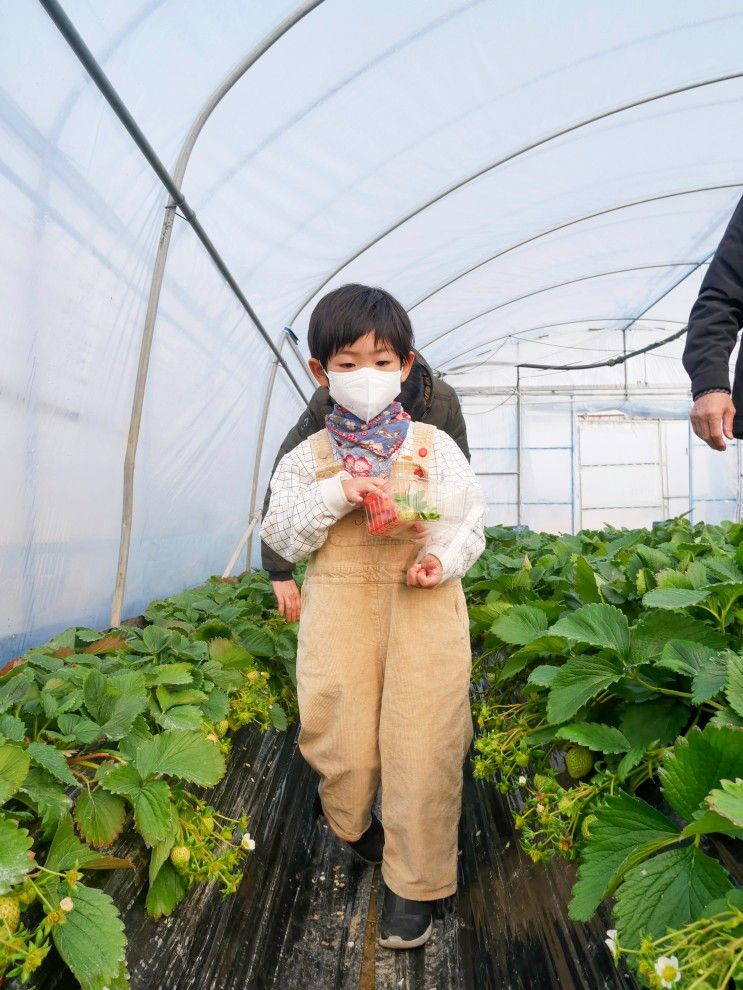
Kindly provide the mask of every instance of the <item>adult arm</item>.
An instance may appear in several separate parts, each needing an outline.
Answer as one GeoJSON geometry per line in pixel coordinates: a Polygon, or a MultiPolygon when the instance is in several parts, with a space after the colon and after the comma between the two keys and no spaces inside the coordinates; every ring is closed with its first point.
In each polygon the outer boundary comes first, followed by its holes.
{"type": "Polygon", "coordinates": [[[443,427],[444,431],[453,439],[468,461],[472,460],[468,444],[466,423],[464,417],[461,405],[457,394],[452,390],[446,423],[443,427]]]}
{"type": "Polygon", "coordinates": [[[724,438],[733,439],[733,421],[736,409],[730,393],[729,360],[743,321],[743,199],[741,199],[730,221],[711,263],[691,312],[682,360],[685,369],[690,377],[694,403],[690,417],[693,431],[713,449],[725,450],[727,446],[724,438]]]}

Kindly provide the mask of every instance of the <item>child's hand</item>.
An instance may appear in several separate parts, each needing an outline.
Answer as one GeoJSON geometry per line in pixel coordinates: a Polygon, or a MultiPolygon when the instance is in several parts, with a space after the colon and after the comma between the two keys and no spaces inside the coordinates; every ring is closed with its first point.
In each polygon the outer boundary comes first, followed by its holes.
{"type": "Polygon", "coordinates": [[[301,601],[299,589],[293,579],[279,581],[271,581],[272,587],[277,600],[277,608],[280,614],[283,615],[287,622],[293,622],[298,620],[300,616],[301,606],[301,601]]]}
{"type": "Polygon", "coordinates": [[[355,478],[342,480],[342,487],[345,495],[348,501],[353,503],[360,504],[366,495],[373,492],[381,492],[385,493],[389,491],[389,479],[380,477],[357,477],[355,478]]]}
{"type": "Polygon", "coordinates": [[[407,583],[409,587],[431,588],[436,586],[442,581],[443,575],[443,569],[440,560],[435,556],[431,554],[427,554],[417,563],[410,567],[407,573],[407,583]]]}

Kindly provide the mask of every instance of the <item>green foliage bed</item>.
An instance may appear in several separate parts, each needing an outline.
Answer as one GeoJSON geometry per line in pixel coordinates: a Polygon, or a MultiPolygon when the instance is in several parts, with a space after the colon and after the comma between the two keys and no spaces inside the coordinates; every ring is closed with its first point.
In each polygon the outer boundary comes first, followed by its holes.
{"type": "Polygon", "coordinates": [[[486,686],[473,710],[481,730],[476,743],[475,774],[514,794],[521,845],[536,863],[558,854],[579,864],[569,909],[573,920],[589,920],[605,897],[612,896],[615,927],[607,935],[610,950],[631,964],[649,987],[718,988],[743,975],[743,895],[714,854],[714,836],[743,839],[743,528],[740,524],[694,525],[680,517],[644,531],[608,530],[559,536],[497,528],[488,532],[488,549],[467,578],[473,640],[480,649],[476,667],[486,686]],[[666,814],[634,792],[652,778],[660,789],[666,814]]]}
{"type": "MultiPolygon", "coordinates": [[[[611,896],[616,927],[606,934],[610,950],[633,967],[648,987],[711,990],[743,976],[743,897],[715,854],[714,838],[743,839],[743,526],[691,524],[681,517],[648,530],[614,530],[557,536],[497,527],[488,530],[488,549],[465,580],[475,649],[473,713],[478,725],[474,773],[511,795],[522,847],[536,863],[560,854],[579,868],[569,910],[573,920],[588,920],[603,900],[611,896]],[[665,803],[647,801],[649,780],[665,803]]],[[[155,918],[170,914],[194,883],[217,882],[227,897],[239,885],[243,859],[254,846],[246,817],[227,818],[208,802],[208,789],[222,777],[231,746],[228,732],[248,723],[283,730],[296,715],[296,628],[277,615],[266,576],[248,573],[238,579],[218,580],[148,606],[145,629],[126,626],[104,632],[75,627],[25,655],[23,662],[0,676],[0,971],[29,983],[53,943],[84,989],[127,988],[124,929],[112,899],[85,880],[89,870],[132,867],[107,852],[125,827],[137,831],[150,862],[147,909],[155,918]]]]}
{"type": "Polygon", "coordinates": [[[132,867],[131,863],[104,853],[127,826],[135,829],[149,854],[148,913],[157,918],[171,913],[193,883],[216,882],[227,895],[238,887],[242,860],[254,846],[245,815],[231,820],[193,791],[213,786],[222,778],[230,751],[229,730],[250,723],[283,730],[295,713],[296,630],[273,611],[271,588],[264,576],[248,574],[239,579],[212,579],[203,586],[148,606],[145,629],[123,626],[105,633],[75,627],[26,654],[22,662],[0,676],[0,974],[30,981],[53,943],[84,989],[127,988],[124,929],[111,897],[85,882],[88,870],[132,867]]]}

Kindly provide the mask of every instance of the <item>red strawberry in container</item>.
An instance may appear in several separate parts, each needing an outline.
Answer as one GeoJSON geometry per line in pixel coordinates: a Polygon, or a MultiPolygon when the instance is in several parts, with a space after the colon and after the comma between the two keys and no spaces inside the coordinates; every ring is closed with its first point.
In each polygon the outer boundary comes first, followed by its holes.
{"type": "Polygon", "coordinates": [[[401,522],[394,499],[390,496],[380,492],[373,492],[366,495],[363,500],[363,504],[366,514],[368,531],[371,535],[382,536],[388,536],[399,526],[401,522]]]}

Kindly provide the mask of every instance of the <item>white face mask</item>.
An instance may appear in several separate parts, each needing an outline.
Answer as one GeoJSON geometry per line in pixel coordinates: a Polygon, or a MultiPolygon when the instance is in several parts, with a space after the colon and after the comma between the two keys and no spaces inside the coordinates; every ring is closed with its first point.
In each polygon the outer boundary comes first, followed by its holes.
{"type": "Polygon", "coordinates": [[[347,372],[326,371],[329,382],[329,390],[332,397],[337,403],[347,409],[364,422],[368,422],[384,410],[400,393],[401,385],[401,370],[387,371],[369,367],[365,367],[347,372]]]}

